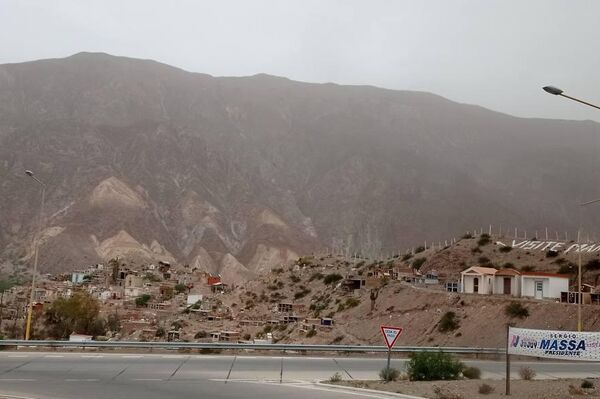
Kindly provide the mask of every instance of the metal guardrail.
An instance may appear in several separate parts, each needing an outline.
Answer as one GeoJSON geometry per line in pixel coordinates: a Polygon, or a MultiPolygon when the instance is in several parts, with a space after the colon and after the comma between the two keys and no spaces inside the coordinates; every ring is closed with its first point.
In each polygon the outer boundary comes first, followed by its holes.
{"type": "MultiPolygon", "coordinates": [[[[313,351],[356,352],[372,353],[377,352],[388,352],[387,346],[355,345],[314,345],[292,344],[265,344],[243,343],[220,343],[180,342],[154,342],[132,341],[84,341],[78,342],[72,341],[28,340],[0,340],[0,346],[42,347],[63,348],[133,348],[156,349],[198,349],[241,350],[267,350],[304,352],[313,351]]],[[[392,352],[404,353],[419,352],[442,352],[460,354],[503,354],[506,349],[494,348],[450,347],[397,346],[393,348],[392,352]]]]}

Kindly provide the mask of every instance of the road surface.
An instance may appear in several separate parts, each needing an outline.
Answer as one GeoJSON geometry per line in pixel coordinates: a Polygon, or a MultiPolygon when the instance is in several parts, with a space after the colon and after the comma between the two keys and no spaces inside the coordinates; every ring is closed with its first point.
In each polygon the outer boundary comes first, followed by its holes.
{"type": "MultiPolygon", "coordinates": [[[[323,399],[368,397],[375,398],[387,398],[386,394],[361,394],[343,389],[322,387],[314,384],[316,380],[327,379],[337,372],[345,379],[377,379],[377,372],[386,365],[384,358],[317,357],[280,357],[252,356],[129,354],[39,352],[0,352],[0,394],[5,393],[43,399],[106,399],[110,398],[145,399],[229,398],[260,399],[282,398],[301,399],[316,396],[323,399]]],[[[538,378],[569,378],[600,377],[600,363],[520,362],[512,364],[515,379],[521,366],[528,366],[536,369],[538,378]]],[[[501,361],[466,361],[466,363],[481,368],[483,378],[503,378],[505,364],[501,361]]],[[[403,370],[405,359],[392,360],[392,366],[403,370]]]]}

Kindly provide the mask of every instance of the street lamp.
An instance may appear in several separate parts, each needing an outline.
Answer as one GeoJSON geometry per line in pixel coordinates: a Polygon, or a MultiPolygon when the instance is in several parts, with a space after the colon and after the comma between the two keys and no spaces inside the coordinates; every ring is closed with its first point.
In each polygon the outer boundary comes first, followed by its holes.
{"type": "Polygon", "coordinates": [[[569,99],[589,106],[598,109],[600,109],[600,107],[582,100],[564,94],[563,90],[560,89],[553,86],[544,86],[543,90],[551,94],[561,96],[569,99]]]}
{"type": "MultiPolygon", "coordinates": [[[[580,240],[581,228],[579,228],[577,241],[578,241],[578,309],[577,308],[578,318],[577,327],[579,332],[581,332],[582,328],[581,305],[583,298],[581,290],[582,286],[581,281],[581,271],[582,267],[581,262],[581,247],[580,240]]],[[[577,98],[572,97],[564,94],[563,90],[553,86],[546,86],[542,89],[550,94],[564,97],[569,99],[583,104],[600,110],[600,107],[590,103],[577,98]]],[[[600,202],[600,198],[595,200],[590,201],[580,204],[581,208],[582,207],[598,202],[600,202]]]]}
{"type": "Polygon", "coordinates": [[[26,170],[25,174],[30,177],[41,186],[42,190],[41,204],[38,223],[36,236],[34,240],[34,265],[32,277],[31,290],[26,324],[25,341],[30,339],[31,324],[33,308],[34,294],[38,261],[39,243],[41,232],[42,221],[44,212],[45,193],[46,185],[38,179],[31,170],[26,170]]]}
{"type": "MultiPolygon", "coordinates": [[[[581,226],[578,231],[578,302],[577,300],[578,306],[577,312],[578,314],[578,318],[577,327],[579,332],[583,331],[582,330],[582,324],[581,305],[583,300],[582,289],[582,267],[581,246],[580,242],[581,226]]],[[[597,199],[589,201],[580,204],[581,209],[586,206],[600,202],[600,199],[597,199]]]]}

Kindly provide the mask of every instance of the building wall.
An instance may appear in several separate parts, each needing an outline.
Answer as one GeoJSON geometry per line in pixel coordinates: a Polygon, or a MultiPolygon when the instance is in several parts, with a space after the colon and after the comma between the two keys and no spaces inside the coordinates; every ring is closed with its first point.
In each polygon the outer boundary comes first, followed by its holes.
{"type": "Polygon", "coordinates": [[[522,297],[535,297],[535,281],[543,281],[543,298],[553,298],[560,299],[561,292],[568,291],[568,280],[567,278],[536,276],[522,276],[522,297]]]}
{"type": "Polygon", "coordinates": [[[522,276],[522,297],[535,297],[535,281],[544,281],[544,286],[543,288],[545,296],[548,291],[548,278],[538,277],[522,276]]]}
{"type": "Polygon", "coordinates": [[[474,293],[474,278],[479,278],[479,285],[478,294],[492,294],[493,282],[493,277],[485,275],[481,276],[463,275],[463,285],[462,283],[463,291],[461,292],[468,293],[474,293]]]}
{"type": "Polygon", "coordinates": [[[517,277],[503,276],[494,276],[494,294],[504,294],[504,278],[511,278],[511,296],[520,297],[520,281],[517,277]]]}
{"type": "Polygon", "coordinates": [[[549,281],[549,293],[548,297],[553,298],[561,298],[561,292],[569,292],[569,278],[563,278],[551,277],[549,281]]]}

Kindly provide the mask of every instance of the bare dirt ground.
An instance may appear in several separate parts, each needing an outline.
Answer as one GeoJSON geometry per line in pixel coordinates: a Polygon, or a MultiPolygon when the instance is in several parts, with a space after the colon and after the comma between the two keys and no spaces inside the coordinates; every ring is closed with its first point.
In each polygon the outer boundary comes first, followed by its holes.
{"type": "MultiPolygon", "coordinates": [[[[335,384],[339,385],[378,390],[434,399],[455,399],[486,398],[493,399],[506,398],[505,391],[505,381],[497,380],[460,380],[456,381],[399,381],[387,383],[379,381],[342,381],[335,384]],[[480,388],[485,383],[494,390],[486,394],[479,393],[480,388]]],[[[576,398],[600,398],[600,379],[587,379],[594,384],[594,388],[588,389],[581,389],[582,379],[563,379],[559,380],[534,380],[530,381],[520,380],[511,381],[511,399],[553,399],[576,398]]]]}

